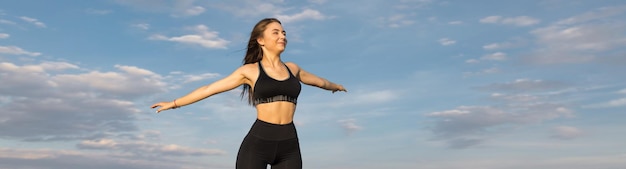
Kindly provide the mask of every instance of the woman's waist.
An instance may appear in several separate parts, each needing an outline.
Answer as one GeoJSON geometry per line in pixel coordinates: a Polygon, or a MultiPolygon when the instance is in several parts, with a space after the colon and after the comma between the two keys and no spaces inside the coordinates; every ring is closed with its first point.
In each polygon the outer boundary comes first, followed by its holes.
{"type": "Polygon", "coordinates": [[[295,104],[294,104],[287,102],[275,102],[271,103],[261,104],[256,106],[257,114],[257,119],[259,119],[266,122],[274,124],[287,124],[292,122],[296,108],[295,104]]]}
{"type": "Polygon", "coordinates": [[[257,119],[252,126],[248,134],[262,139],[269,140],[285,140],[295,138],[297,138],[297,134],[295,126],[292,121],[286,124],[275,124],[270,122],[264,121],[261,119],[257,119]]]}

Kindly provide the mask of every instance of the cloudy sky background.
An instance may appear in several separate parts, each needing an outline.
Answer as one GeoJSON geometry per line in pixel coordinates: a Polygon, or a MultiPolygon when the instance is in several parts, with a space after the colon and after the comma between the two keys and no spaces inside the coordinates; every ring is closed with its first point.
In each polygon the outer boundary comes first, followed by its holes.
{"type": "Polygon", "coordinates": [[[297,63],[306,70],[345,86],[350,92],[334,94],[311,87],[303,87],[295,119],[300,138],[305,168],[353,169],[402,168],[445,169],[462,168],[500,169],[555,168],[582,169],[622,169],[626,164],[626,122],[626,77],[626,2],[615,0],[444,1],[438,0],[375,0],[353,1],[313,0],[295,2],[279,0],[262,1],[252,0],[217,1],[185,0],[149,0],[49,1],[22,0],[0,2],[0,168],[13,169],[29,168],[158,169],[234,168],[236,153],[242,140],[255,118],[254,109],[239,98],[240,87],[186,107],[157,114],[148,107],[155,102],[171,100],[227,75],[241,65],[249,32],[257,21],[266,17],[277,17],[282,21],[290,43],[282,56],[283,60],[297,63]]]}

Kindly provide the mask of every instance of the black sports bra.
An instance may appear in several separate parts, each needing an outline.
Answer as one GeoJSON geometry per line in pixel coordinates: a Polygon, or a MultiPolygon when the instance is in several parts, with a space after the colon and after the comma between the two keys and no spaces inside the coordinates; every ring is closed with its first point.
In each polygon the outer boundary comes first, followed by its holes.
{"type": "Polygon", "coordinates": [[[253,106],[260,104],[280,101],[284,101],[291,102],[297,105],[297,99],[301,90],[301,85],[299,80],[295,77],[287,66],[283,64],[287,69],[289,74],[288,78],[284,80],[277,80],[270,77],[266,74],[260,62],[258,62],[259,68],[259,76],[255,83],[253,91],[253,106]]]}

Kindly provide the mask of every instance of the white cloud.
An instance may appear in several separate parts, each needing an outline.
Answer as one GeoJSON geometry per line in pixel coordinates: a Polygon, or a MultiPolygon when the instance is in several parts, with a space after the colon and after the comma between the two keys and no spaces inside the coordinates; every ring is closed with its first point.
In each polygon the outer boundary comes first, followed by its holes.
{"type": "Polygon", "coordinates": [[[531,18],[533,17],[523,16],[517,16],[519,17],[509,18],[504,18],[501,22],[502,24],[506,24],[520,26],[528,26],[537,24],[541,21],[539,19],[531,18]]]}
{"type": "Polygon", "coordinates": [[[102,92],[101,95],[131,97],[135,97],[147,94],[146,93],[163,91],[163,89],[166,85],[163,81],[161,76],[150,71],[132,66],[126,66],[116,65],[115,67],[122,72],[106,72],[94,71],[82,74],[64,74],[53,76],[52,78],[57,84],[75,89],[81,88],[85,90],[94,89],[97,91],[102,92]]]}
{"type": "Polygon", "coordinates": [[[626,98],[619,98],[621,99],[617,99],[609,101],[606,105],[611,107],[615,107],[626,106],[626,98]]]}
{"type": "Polygon", "coordinates": [[[497,93],[493,93],[491,96],[491,98],[497,100],[501,100],[514,103],[522,103],[535,101],[539,101],[540,99],[541,98],[535,95],[523,93],[517,94],[509,94],[497,93]]]}
{"type": "MultiPolygon", "coordinates": [[[[91,151],[61,150],[49,149],[26,149],[4,148],[0,148],[0,161],[6,162],[12,164],[11,166],[29,166],[29,168],[91,168],[95,169],[118,168],[136,169],[139,168],[162,169],[202,168],[208,167],[204,164],[200,164],[174,158],[169,158],[146,154],[136,157],[129,157],[129,154],[119,153],[115,154],[111,153],[110,154],[91,151]],[[186,167],[181,167],[182,165],[186,167]]],[[[219,166],[207,166],[210,168],[219,168],[219,166]]]]}
{"type": "Polygon", "coordinates": [[[354,119],[342,119],[344,120],[339,120],[337,121],[347,133],[349,135],[350,135],[355,132],[363,129],[364,128],[356,124],[356,120],[354,119]]]}
{"type": "Polygon", "coordinates": [[[219,32],[209,30],[208,26],[202,25],[198,25],[190,28],[188,28],[197,34],[192,34],[175,37],[168,37],[164,35],[156,34],[149,37],[149,39],[154,40],[159,40],[176,42],[186,44],[190,44],[199,45],[206,48],[216,48],[225,49],[229,41],[223,39],[218,36],[219,32]]]}
{"type": "Polygon", "coordinates": [[[432,4],[435,1],[431,0],[401,0],[399,5],[395,5],[394,8],[400,10],[413,10],[425,7],[432,4]]]}
{"type": "Polygon", "coordinates": [[[512,125],[517,126],[522,126],[531,123],[535,123],[558,118],[571,116],[572,111],[560,105],[544,103],[539,104],[535,103],[523,103],[516,105],[509,105],[501,107],[489,106],[460,106],[455,109],[428,113],[427,116],[436,119],[435,124],[431,130],[435,134],[435,138],[446,141],[451,148],[465,148],[479,144],[483,142],[491,132],[495,132],[501,130],[509,130],[508,126],[512,125]]]}
{"type": "Polygon", "coordinates": [[[174,1],[162,0],[115,0],[115,2],[121,5],[127,6],[132,8],[136,10],[152,12],[163,13],[169,13],[173,17],[184,17],[197,16],[205,12],[206,10],[204,7],[196,4],[197,0],[178,0],[174,1]]]}
{"type": "Polygon", "coordinates": [[[0,105],[4,111],[0,111],[0,127],[8,130],[0,130],[0,138],[36,141],[90,139],[105,137],[112,133],[134,131],[138,129],[134,123],[136,119],[135,115],[140,111],[136,106],[132,99],[151,95],[165,90],[165,83],[161,81],[162,77],[147,70],[131,66],[115,66],[119,71],[109,72],[92,71],[87,73],[66,73],[65,70],[81,70],[81,68],[73,64],[62,62],[46,62],[30,65],[17,65],[12,63],[2,62],[0,66],[0,78],[3,82],[0,86],[0,95],[11,97],[0,105]]]}
{"type": "Polygon", "coordinates": [[[491,43],[493,44],[490,44],[483,46],[483,49],[490,50],[500,49],[501,47],[502,46],[504,45],[496,43],[491,43]]]}
{"type": "Polygon", "coordinates": [[[456,43],[456,42],[457,41],[446,38],[441,38],[443,39],[439,39],[438,41],[441,45],[446,46],[452,45],[456,43]]]}
{"type": "Polygon", "coordinates": [[[135,24],[131,25],[131,27],[143,30],[149,30],[150,28],[150,24],[146,23],[137,23],[139,24],[135,24]]]}
{"type": "MultiPolygon", "coordinates": [[[[331,16],[328,16],[317,10],[309,8],[299,8],[296,13],[292,13],[295,9],[292,7],[284,6],[285,2],[281,0],[275,1],[270,1],[244,0],[240,0],[236,1],[229,1],[229,3],[214,4],[210,5],[218,9],[230,12],[240,17],[251,17],[256,18],[259,16],[269,16],[274,17],[278,19],[284,23],[289,23],[298,22],[306,20],[324,20],[332,18],[331,16]]],[[[315,0],[310,2],[319,4],[327,2],[324,0],[315,0]]]]}
{"type": "Polygon", "coordinates": [[[597,21],[597,20],[601,20],[606,18],[610,18],[614,16],[620,15],[626,11],[626,6],[622,5],[623,6],[616,6],[599,8],[595,10],[579,15],[574,16],[557,22],[554,24],[561,25],[567,25],[578,24],[597,21]]]}
{"type": "Polygon", "coordinates": [[[490,91],[503,91],[501,92],[490,93],[490,97],[496,101],[495,105],[483,106],[459,106],[453,109],[428,113],[427,116],[435,119],[434,126],[430,129],[435,135],[435,139],[445,141],[450,148],[465,148],[481,144],[494,133],[507,132],[523,128],[527,125],[539,123],[546,121],[555,119],[572,117],[574,112],[570,109],[559,103],[555,103],[548,100],[552,94],[546,93],[533,93],[533,91],[538,91],[553,90],[563,86],[558,83],[539,80],[519,79],[514,81],[489,85],[477,88],[490,91]]]}
{"type": "Polygon", "coordinates": [[[619,91],[616,93],[622,94],[626,94],[626,89],[623,89],[619,91]]]}
{"type": "Polygon", "coordinates": [[[509,82],[501,83],[496,83],[481,87],[479,89],[490,91],[496,91],[517,92],[521,92],[542,91],[551,90],[560,88],[565,86],[564,84],[557,82],[553,81],[535,80],[523,78],[521,79],[517,79],[513,81],[509,82]]]}
{"type": "Polygon", "coordinates": [[[188,7],[185,7],[181,9],[176,11],[176,13],[171,16],[177,17],[181,17],[196,16],[201,14],[205,12],[206,10],[204,7],[200,6],[192,6],[188,7]]]}
{"type": "Polygon", "coordinates": [[[449,22],[448,23],[448,24],[453,25],[459,25],[464,23],[461,21],[451,21],[449,22]]]}
{"type": "Polygon", "coordinates": [[[276,15],[276,18],[285,23],[295,22],[299,21],[312,19],[313,20],[323,20],[327,18],[329,18],[320,12],[316,10],[310,9],[305,9],[301,12],[296,14],[290,15],[286,15],[282,14],[276,15]]]}
{"type": "Polygon", "coordinates": [[[513,39],[507,42],[495,43],[488,44],[483,46],[483,49],[486,50],[499,50],[512,48],[519,47],[526,45],[528,43],[527,40],[520,38],[513,38],[513,39]]]}
{"type": "Polygon", "coordinates": [[[185,10],[184,14],[192,16],[199,15],[205,12],[206,9],[203,7],[199,6],[195,6],[190,8],[186,10],[185,10]]]}
{"type": "Polygon", "coordinates": [[[584,133],[579,129],[575,127],[569,126],[557,126],[559,127],[554,127],[552,131],[552,135],[551,137],[559,139],[574,139],[579,137],[583,135],[584,133]]]}
{"type": "Polygon", "coordinates": [[[401,14],[397,14],[387,17],[381,17],[380,20],[384,23],[382,24],[392,28],[397,28],[414,24],[415,22],[415,21],[408,19],[409,15],[401,14]]]}
{"type": "Polygon", "coordinates": [[[486,60],[499,61],[506,60],[507,58],[507,54],[505,53],[499,52],[495,52],[497,53],[494,53],[481,57],[482,60],[486,60]]]}
{"type": "Polygon", "coordinates": [[[605,108],[622,107],[626,107],[626,98],[620,98],[619,99],[615,99],[602,103],[600,103],[589,105],[583,107],[587,108],[605,108]]]}
{"type": "Polygon", "coordinates": [[[220,74],[216,73],[203,73],[205,74],[195,75],[184,75],[184,78],[183,83],[188,83],[192,82],[201,81],[206,79],[210,79],[215,78],[220,76],[220,74]]]}
{"type": "Polygon", "coordinates": [[[391,101],[397,98],[398,98],[398,94],[396,92],[389,90],[380,90],[378,91],[357,93],[353,95],[350,95],[351,99],[349,99],[351,103],[360,104],[361,104],[382,103],[391,101]]]}
{"type": "Polygon", "coordinates": [[[20,17],[18,17],[24,21],[28,22],[32,24],[33,24],[38,27],[44,28],[47,26],[42,22],[41,22],[37,19],[24,16],[20,17]]]}
{"type": "Polygon", "coordinates": [[[502,17],[500,16],[489,16],[484,18],[483,18],[479,20],[482,23],[496,23],[500,20],[501,20],[502,17]]]}
{"type": "MultiPolygon", "coordinates": [[[[481,71],[473,72],[465,72],[463,73],[464,77],[476,76],[480,75],[491,74],[499,73],[500,71],[500,69],[496,67],[491,67],[493,68],[488,68],[480,70],[481,71]]],[[[480,61],[473,59],[469,59],[471,60],[467,60],[466,63],[477,63],[480,61]]]]}
{"type": "Polygon", "coordinates": [[[10,54],[17,55],[22,55],[37,56],[41,55],[41,53],[35,52],[30,52],[18,47],[14,46],[0,46],[0,53],[10,54]]]}
{"type": "Polygon", "coordinates": [[[0,39],[5,39],[10,37],[10,35],[5,33],[0,33],[0,39]]]}
{"type": "Polygon", "coordinates": [[[479,20],[479,22],[483,23],[500,24],[510,25],[519,26],[529,26],[537,24],[541,21],[538,19],[526,16],[521,16],[515,17],[505,18],[501,16],[489,16],[479,20]]]}
{"type": "Polygon", "coordinates": [[[471,64],[478,63],[480,62],[480,61],[476,59],[469,59],[464,62],[471,64]]]}
{"type": "Polygon", "coordinates": [[[3,24],[12,25],[16,25],[16,23],[15,22],[3,19],[0,19],[0,23],[3,24]]]}
{"type": "Polygon", "coordinates": [[[311,3],[316,4],[324,4],[329,0],[307,0],[311,3]]]}
{"type": "Polygon", "coordinates": [[[64,62],[42,62],[41,64],[37,65],[28,66],[24,66],[25,68],[29,67],[33,67],[37,68],[37,67],[41,68],[41,71],[51,70],[52,71],[57,71],[69,69],[78,69],[80,68],[76,65],[70,63],[64,62]]]}
{"type": "Polygon", "coordinates": [[[228,4],[224,2],[221,4],[214,4],[213,6],[218,9],[230,12],[237,16],[244,17],[256,17],[261,15],[266,16],[275,16],[283,14],[288,8],[281,7],[273,3],[269,2],[264,2],[253,0],[252,1],[248,0],[241,0],[239,1],[228,1],[232,3],[228,4]]]}
{"type": "Polygon", "coordinates": [[[105,15],[109,14],[113,12],[112,10],[107,10],[95,9],[89,8],[85,10],[86,13],[91,14],[101,15],[105,15]]]}
{"type": "Polygon", "coordinates": [[[619,8],[603,8],[556,22],[546,27],[536,29],[530,32],[536,37],[536,42],[539,47],[533,50],[532,53],[524,58],[527,62],[541,64],[574,63],[584,63],[593,61],[603,57],[605,59],[611,56],[606,54],[608,52],[623,49],[626,45],[626,23],[619,17],[615,14],[626,12],[626,7],[619,8]]]}
{"type": "Polygon", "coordinates": [[[145,154],[149,154],[163,156],[175,156],[179,157],[184,156],[197,156],[220,155],[224,155],[226,151],[215,149],[205,149],[186,147],[173,144],[165,145],[155,143],[151,143],[142,141],[124,142],[120,142],[109,139],[102,139],[98,140],[88,140],[80,142],[77,147],[81,149],[109,150],[131,153],[136,156],[141,156],[145,154]]]}

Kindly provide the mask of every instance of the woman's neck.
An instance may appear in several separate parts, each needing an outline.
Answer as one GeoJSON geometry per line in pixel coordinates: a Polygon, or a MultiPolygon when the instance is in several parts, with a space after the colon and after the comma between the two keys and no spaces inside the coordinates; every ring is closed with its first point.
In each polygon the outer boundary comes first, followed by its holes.
{"type": "Polygon", "coordinates": [[[263,62],[267,65],[272,67],[276,67],[278,65],[282,65],[282,62],[279,55],[273,55],[269,54],[271,55],[264,55],[262,60],[260,61],[263,62]]]}

